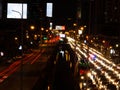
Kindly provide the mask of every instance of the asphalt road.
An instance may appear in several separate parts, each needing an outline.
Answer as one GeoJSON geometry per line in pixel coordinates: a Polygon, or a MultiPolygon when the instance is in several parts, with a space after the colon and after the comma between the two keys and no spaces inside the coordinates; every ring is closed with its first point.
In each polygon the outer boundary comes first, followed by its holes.
{"type": "MultiPolygon", "coordinates": [[[[37,56],[36,53],[32,54],[34,56],[28,55],[26,59],[25,57],[23,64],[24,63],[21,68],[19,61],[18,61],[13,64],[9,65],[7,70],[8,70],[4,76],[1,76],[0,77],[1,78],[5,80],[0,83],[0,90],[79,90],[79,86],[77,80],[76,82],[76,78],[74,75],[75,56],[68,45],[62,45],[62,48],[61,45],[53,46],[44,46],[43,44],[42,48],[39,49],[34,52],[37,52],[37,56]],[[61,47],[64,54],[63,56],[61,53],[61,47]],[[68,57],[70,54],[70,58],[68,57]],[[66,52],[67,50],[67,54],[66,52]],[[20,67],[18,67],[19,65],[20,67]]],[[[2,75],[2,73],[0,73],[0,75],[2,75]]]]}
{"type": "Polygon", "coordinates": [[[31,54],[26,55],[25,58],[21,59],[22,61],[23,59],[23,63],[22,67],[21,64],[19,60],[17,60],[14,62],[8,65],[5,64],[5,65],[0,66],[1,68],[4,67],[3,70],[0,71],[0,90],[33,90],[31,89],[36,90],[34,89],[33,88],[40,79],[40,83],[43,83],[39,85],[43,87],[44,81],[45,83],[44,79],[46,78],[46,68],[48,64],[48,61],[54,49],[52,48],[54,47],[46,46],[42,46],[44,47],[37,49],[39,50],[33,50],[35,51],[31,54]],[[49,55],[48,53],[49,51],[49,55]],[[5,81],[2,81],[3,80],[5,81]]]}

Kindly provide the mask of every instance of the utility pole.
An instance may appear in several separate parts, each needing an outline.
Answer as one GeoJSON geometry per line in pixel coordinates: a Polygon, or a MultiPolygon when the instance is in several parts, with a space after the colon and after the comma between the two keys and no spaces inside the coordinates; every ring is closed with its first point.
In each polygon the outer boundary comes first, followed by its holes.
{"type": "MultiPolygon", "coordinates": [[[[23,4],[22,2],[22,7],[21,20],[21,39],[22,49],[21,53],[23,58],[23,20],[22,22],[23,18],[23,4]]],[[[21,59],[21,85],[20,86],[21,90],[23,90],[23,59],[21,59]]]]}
{"type": "MultiPolygon", "coordinates": [[[[22,7],[21,12],[14,10],[11,11],[18,13],[20,15],[21,21],[21,34],[20,43],[21,43],[19,47],[19,50],[21,50],[21,57],[23,57],[23,4],[22,2],[22,7]]],[[[23,90],[23,59],[21,59],[21,63],[19,64],[21,64],[20,71],[21,72],[20,79],[20,90],[23,90]]]]}

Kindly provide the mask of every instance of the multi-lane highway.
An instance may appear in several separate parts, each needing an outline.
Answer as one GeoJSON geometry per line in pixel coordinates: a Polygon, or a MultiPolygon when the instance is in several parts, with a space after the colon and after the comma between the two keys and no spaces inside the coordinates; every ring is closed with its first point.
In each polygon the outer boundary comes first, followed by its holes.
{"type": "Polygon", "coordinates": [[[79,77],[85,80],[83,81],[87,81],[85,82],[81,82],[80,80],[80,88],[83,90],[119,90],[120,88],[120,69],[119,65],[116,64],[110,60],[106,58],[106,56],[102,53],[95,49],[83,43],[78,44],[78,42],[76,45],[76,41],[73,39],[69,37],[68,38],[69,44],[70,44],[73,49],[74,49],[76,53],[78,58],[78,62],[81,61],[82,56],[84,56],[87,60],[88,61],[91,68],[90,69],[88,73],[87,74],[86,72],[87,78],[83,78],[86,77],[84,74],[84,77],[82,76],[79,77]],[[88,82],[89,80],[90,82],[90,83],[88,82]],[[91,84],[92,82],[92,86],[91,84]]]}
{"type": "Polygon", "coordinates": [[[99,52],[95,49],[83,43],[78,43],[73,39],[69,37],[68,38],[68,43],[61,43],[54,45],[56,46],[50,46],[53,44],[44,44],[38,49],[34,50],[30,53],[29,54],[25,54],[23,58],[16,60],[13,62],[7,65],[5,64],[1,64],[0,67],[0,90],[66,90],[115,90],[119,90],[120,88],[120,66],[111,61],[112,60],[107,59],[103,53],[99,52]],[[89,66],[84,66],[84,65],[88,65],[89,66]]]}
{"type": "Polygon", "coordinates": [[[49,44],[42,44],[39,49],[33,50],[32,49],[32,53],[28,54],[25,54],[24,57],[11,63],[7,65],[3,64],[4,65],[0,65],[1,69],[0,70],[0,90],[66,90],[64,89],[71,90],[79,90],[79,86],[78,83],[79,79],[76,76],[74,72],[75,66],[77,59],[77,58],[74,52],[71,48],[69,44],[62,43],[62,44],[59,43],[55,45],[49,44]]]}
{"type": "MultiPolygon", "coordinates": [[[[11,63],[6,65],[6,63],[4,63],[1,65],[0,66],[1,67],[0,72],[0,90],[32,90],[32,89],[38,80],[41,78],[42,81],[45,77],[45,73],[46,75],[45,71],[44,71],[47,65],[47,63],[49,59],[52,54],[53,50],[54,50],[52,46],[44,46],[44,45],[38,49],[34,50],[31,51],[33,52],[29,54],[25,54],[23,57],[23,58],[16,60],[15,61],[11,63]],[[49,55],[48,53],[49,51],[49,55]]],[[[44,81],[43,82],[44,84],[44,81]]]]}

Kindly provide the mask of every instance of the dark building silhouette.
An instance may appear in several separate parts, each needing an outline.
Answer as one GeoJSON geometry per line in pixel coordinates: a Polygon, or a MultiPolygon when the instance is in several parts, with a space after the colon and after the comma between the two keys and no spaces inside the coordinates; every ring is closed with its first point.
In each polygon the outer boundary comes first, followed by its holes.
{"type": "Polygon", "coordinates": [[[119,26],[120,22],[120,16],[119,18],[120,14],[120,8],[119,3],[120,5],[120,0],[107,0],[105,1],[104,12],[104,18],[105,16],[104,20],[105,24],[104,29],[105,30],[107,31],[104,33],[109,33],[109,35],[112,35],[119,36],[120,28],[120,24],[119,26]],[[108,30],[105,29],[106,27],[107,29],[108,30]]]}
{"type": "Polygon", "coordinates": [[[88,29],[87,33],[89,33],[95,35],[102,34],[100,35],[111,36],[118,36],[116,37],[120,36],[120,24],[119,26],[120,22],[120,8],[119,3],[120,5],[120,0],[77,0],[77,16],[78,22],[80,25],[85,24],[87,25],[88,29]]]}
{"type": "Polygon", "coordinates": [[[119,36],[119,32],[120,26],[119,27],[120,21],[120,16],[119,18],[120,14],[120,5],[119,7],[120,1],[118,0],[91,0],[92,4],[91,2],[92,5],[95,4],[93,5],[95,6],[91,6],[91,14],[92,12],[91,16],[92,14],[91,21],[91,25],[93,21],[93,27],[95,28],[93,28],[96,34],[102,34],[108,36],[119,36]],[[93,7],[95,8],[92,8],[93,7]]]}
{"type": "Polygon", "coordinates": [[[19,27],[21,20],[17,20],[19,22],[15,24],[16,20],[12,20],[6,18],[7,10],[7,3],[10,2],[27,3],[28,5],[28,16],[27,20],[23,20],[25,21],[24,25],[36,24],[36,25],[38,28],[38,29],[43,26],[47,28],[48,26],[49,28],[49,22],[52,21],[54,25],[65,25],[69,30],[73,27],[73,23],[76,22],[77,22],[79,27],[81,25],[85,25],[87,26],[86,33],[92,34],[96,35],[99,34],[107,36],[120,36],[120,16],[120,5],[119,7],[120,1],[118,0],[70,0],[72,1],[67,0],[63,1],[59,0],[40,0],[42,1],[37,0],[33,1],[34,0],[20,0],[22,1],[16,0],[1,0],[0,5],[1,5],[0,10],[0,23],[1,29],[4,28],[2,29],[13,31],[19,29],[18,27],[19,27]],[[52,2],[53,4],[53,17],[51,18],[47,18],[46,15],[46,2],[52,2]],[[6,27],[7,26],[9,27],[6,27]]]}
{"type": "Polygon", "coordinates": [[[56,25],[65,25],[66,26],[66,30],[69,29],[71,29],[73,25],[74,21],[75,23],[76,17],[76,10],[77,12],[76,7],[77,7],[76,4],[76,0],[53,0],[54,7],[52,8],[54,8],[53,11],[53,23],[56,25]]]}
{"type": "Polygon", "coordinates": [[[77,13],[76,17],[77,15],[78,25],[88,25],[89,19],[89,0],[77,0],[77,13]]]}

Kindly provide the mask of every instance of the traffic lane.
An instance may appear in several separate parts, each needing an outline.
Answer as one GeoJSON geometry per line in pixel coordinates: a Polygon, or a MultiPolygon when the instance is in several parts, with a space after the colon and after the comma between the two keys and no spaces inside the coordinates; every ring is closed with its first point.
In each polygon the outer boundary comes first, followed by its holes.
{"type": "Polygon", "coordinates": [[[40,57],[44,50],[43,49],[40,53],[39,49],[38,51],[28,55],[22,59],[19,60],[14,62],[14,63],[11,64],[0,72],[0,83],[1,83],[6,79],[12,74],[18,70],[20,68],[21,64],[25,64],[29,62],[30,63],[32,64],[40,57]]]}
{"type": "Polygon", "coordinates": [[[32,89],[36,82],[40,77],[43,78],[44,74],[45,67],[46,67],[45,63],[33,63],[35,64],[30,65],[32,64],[26,64],[23,66],[23,70],[21,73],[21,70],[19,70],[10,76],[9,75],[9,79],[8,77],[4,82],[0,84],[0,90],[21,90],[21,88],[24,88],[22,90],[32,90],[32,89]]]}
{"type": "MultiPolygon", "coordinates": [[[[47,58],[48,57],[49,57],[47,61],[47,64],[43,75],[42,76],[41,78],[40,76],[36,83],[32,89],[33,90],[49,90],[48,88],[50,88],[50,90],[51,90],[52,90],[51,87],[54,79],[53,80],[54,76],[54,65],[55,67],[54,62],[57,52],[57,50],[56,46],[52,47],[55,48],[51,51],[53,52],[49,51],[45,53],[47,58]],[[51,54],[51,56],[48,55],[51,54]]],[[[45,58],[44,56],[43,58],[45,58]]]]}
{"type": "MultiPolygon", "coordinates": [[[[23,79],[22,84],[23,82],[23,86],[25,89],[23,90],[30,90],[30,88],[32,88],[35,83],[38,79],[38,78],[42,77],[42,79],[44,75],[43,74],[44,69],[45,69],[47,61],[46,59],[50,58],[48,56],[50,55],[47,55],[47,58],[45,54],[42,54],[40,58],[38,59],[40,60],[36,60],[36,58],[32,58],[30,57],[25,59],[25,62],[22,63],[24,63],[23,65],[23,69],[22,73],[23,75],[23,79]],[[31,60],[33,62],[34,60],[34,63],[31,64],[31,60]],[[41,74],[38,73],[41,72],[41,74]],[[43,71],[41,71],[42,69],[43,71]]],[[[7,77],[4,77],[5,81],[0,84],[0,90],[5,90],[4,88],[7,87],[6,90],[16,90],[20,90],[21,86],[20,85],[21,80],[20,82],[21,76],[21,69],[20,64],[19,62],[16,66],[16,64],[14,65],[13,63],[11,70],[9,70],[9,72],[13,72],[13,71],[12,69],[16,67],[13,66],[20,67],[18,68],[14,71],[14,73],[12,73],[8,76],[10,77],[5,78],[7,77]]],[[[40,54],[39,52],[38,57],[40,54]]],[[[33,55],[35,55],[34,53],[33,55]]]]}

